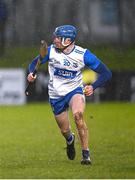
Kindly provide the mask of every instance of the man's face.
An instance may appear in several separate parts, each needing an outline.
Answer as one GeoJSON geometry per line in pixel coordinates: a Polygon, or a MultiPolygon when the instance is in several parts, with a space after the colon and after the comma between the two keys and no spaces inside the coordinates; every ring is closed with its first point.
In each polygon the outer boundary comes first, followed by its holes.
{"type": "Polygon", "coordinates": [[[68,38],[67,37],[64,41],[64,46],[62,43],[62,38],[60,37],[55,36],[53,40],[53,44],[54,44],[56,48],[60,49],[64,49],[64,47],[69,45],[71,42],[72,41],[68,38]]]}
{"type": "Polygon", "coordinates": [[[61,37],[59,37],[55,36],[53,40],[53,44],[54,44],[56,48],[61,49],[63,49],[63,46],[61,42],[61,37]]]}

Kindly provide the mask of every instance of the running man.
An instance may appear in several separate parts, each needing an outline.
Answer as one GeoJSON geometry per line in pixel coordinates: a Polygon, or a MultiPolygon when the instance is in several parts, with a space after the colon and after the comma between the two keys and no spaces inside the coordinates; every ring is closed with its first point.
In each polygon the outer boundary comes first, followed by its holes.
{"type": "MultiPolygon", "coordinates": [[[[56,121],[60,130],[66,141],[67,147],[67,155],[70,160],[74,160],[76,155],[75,148],[75,136],[73,132],[72,134],[68,113],[68,109],[71,109],[78,133],[81,145],[82,151],[82,155],[81,164],[86,165],[91,164],[90,154],[88,140],[88,129],[85,121],[83,116],[85,108],[85,96],[89,96],[93,94],[95,89],[102,86],[111,78],[112,74],[105,64],[104,64],[92,53],[87,49],[85,49],[75,44],[75,40],[77,35],[77,31],[75,27],[71,25],[64,25],[56,28],[53,34],[54,36],[53,43],[48,48],[48,54],[42,59],[41,64],[48,62],[48,67],[50,78],[48,86],[49,94],[49,101],[51,105],[56,121]],[[86,66],[89,68],[99,74],[99,75],[96,81],[90,85],[83,86],[82,77],[82,69],[86,66]]],[[[37,62],[41,55],[38,55],[31,63],[29,66],[29,73],[27,78],[29,82],[33,82],[36,78],[33,74],[37,62]]]]}

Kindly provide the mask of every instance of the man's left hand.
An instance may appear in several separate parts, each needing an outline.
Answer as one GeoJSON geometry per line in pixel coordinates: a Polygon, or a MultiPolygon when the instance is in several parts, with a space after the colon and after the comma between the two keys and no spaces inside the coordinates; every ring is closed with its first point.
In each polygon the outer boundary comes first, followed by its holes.
{"type": "Polygon", "coordinates": [[[93,94],[94,93],[93,86],[91,85],[86,85],[84,88],[84,94],[87,96],[89,96],[93,94]]]}

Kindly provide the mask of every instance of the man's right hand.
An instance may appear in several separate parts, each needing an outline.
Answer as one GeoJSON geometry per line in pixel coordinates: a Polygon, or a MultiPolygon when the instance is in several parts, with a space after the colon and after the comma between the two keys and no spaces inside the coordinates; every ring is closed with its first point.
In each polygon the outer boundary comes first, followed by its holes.
{"type": "Polygon", "coordinates": [[[35,74],[33,77],[33,73],[29,73],[27,77],[28,82],[34,82],[37,76],[35,74]]]}

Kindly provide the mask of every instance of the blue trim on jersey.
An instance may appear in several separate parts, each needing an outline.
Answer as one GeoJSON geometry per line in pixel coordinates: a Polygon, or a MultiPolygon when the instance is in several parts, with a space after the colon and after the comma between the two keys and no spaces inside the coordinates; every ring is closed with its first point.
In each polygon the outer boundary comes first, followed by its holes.
{"type": "Polygon", "coordinates": [[[55,66],[54,75],[62,77],[66,79],[72,79],[76,77],[77,71],[75,71],[64,69],[56,68],[55,66]]]}
{"type": "Polygon", "coordinates": [[[84,54],[84,51],[81,51],[77,49],[76,49],[73,51],[79,54],[84,54]]]}
{"type": "Polygon", "coordinates": [[[92,84],[91,85],[93,86],[94,90],[99,87],[105,86],[104,85],[110,78],[111,80],[112,74],[112,72],[108,69],[106,65],[102,63],[100,63],[96,69],[94,71],[99,74],[99,76],[97,80],[92,84]]]}
{"type": "MultiPolygon", "coordinates": [[[[28,70],[29,68],[29,73],[34,71],[38,60],[40,57],[40,55],[37,55],[39,56],[35,57],[31,63],[30,65],[29,63],[29,67],[28,70]]],[[[42,59],[41,64],[42,64],[46,63],[49,59],[51,46],[49,46],[48,49],[48,54],[42,59]]]]}
{"type": "Polygon", "coordinates": [[[84,64],[90,68],[90,69],[95,70],[97,68],[101,61],[92,53],[88,50],[86,50],[86,52],[84,54],[84,64]]]}
{"type": "Polygon", "coordinates": [[[73,96],[73,95],[78,94],[83,94],[83,89],[80,87],[77,88],[66,95],[57,99],[51,99],[50,97],[49,101],[53,110],[53,112],[56,116],[57,115],[63,112],[67,109],[68,109],[69,105],[69,103],[71,99],[73,96]]]}

